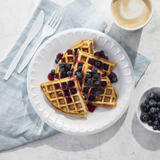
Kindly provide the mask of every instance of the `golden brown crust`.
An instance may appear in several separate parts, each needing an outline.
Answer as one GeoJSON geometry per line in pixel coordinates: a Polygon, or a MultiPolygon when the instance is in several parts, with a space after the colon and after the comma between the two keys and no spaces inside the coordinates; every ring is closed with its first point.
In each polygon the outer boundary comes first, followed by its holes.
{"type": "Polygon", "coordinates": [[[63,79],[46,82],[41,84],[41,88],[44,93],[50,102],[55,108],[64,113],[73,116],[80,117],[84,117],[88,116],[88,109],[85,102],[83,98],[82,91],[81,93],[79,83],[76,77],[74,77],[76,76],[68,78],[68,77],[63,79]],[[69,81],[74,81],[75,86],[70,88],[70,87],[63,90],[62,89],[62,83],[67,83],[67,86],[69,81]],[[76,89],[77,93],[73,94],[71,93],[71,89],[76,89]],[[67,103],[67,98],[71,98],[72,102],[71,103],[67,103]],[[67,97],[64,95],[64,91],[68,92],[69,95],[67,97]],[[59,87],[60,85],[60,89],[59,87]],[[57,90],[56,88],[57,86],[57,90]]]}

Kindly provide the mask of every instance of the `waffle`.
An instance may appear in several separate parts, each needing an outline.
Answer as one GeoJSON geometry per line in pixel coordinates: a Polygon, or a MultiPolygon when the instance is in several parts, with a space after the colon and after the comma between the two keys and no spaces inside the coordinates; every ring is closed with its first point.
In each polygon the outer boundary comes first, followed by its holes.
{"type": "Polygon", "coordinates": [[[75,45],[70,49],[74,50],[76,48],[78,48],[83,51],[88,53],[93,54],[94,53],[93,44],[93,39],[89,39],[91,40],[85,41],[84,40],[79,43],[75,45]]]}
{"type": "Polygon", "coordinates": [[[80,62],[90,65],[91,67],[95,67],[95,63],[98,62],[102,63],[101,64],[101,67],[97,68],[96,66],[97,69],[102,71],[102,72],[107,74],[108,75],[110,74],[113,69],[116,65],[118,63],[108,61],[108,60],[101,58],[97,58],[97,57],[86,52],[84,52],[80,50],[78,50],[78,54],[77,52],[75,59],[73,63],[73,73],[77,72],[76,71],[76,69],[79,63],[80,62]]]}
{"type": "Polygon", "coordinates": [[[117,103],[114,101],[118,98],[118,94],[115,91],[114,87],[112,85],[108,76],[103,77],[103,74],[101,70],[97,70],[97,72],[99,75],[99,79],[94,78],[92,74],[92,69],[89,64],[84,64],[80,62],[79,62],[77,66],[80,65],[82,66],[82,74],[83,76],[79,81],[83,94],[87,94],[88,96],[89,97],[85,99],[86,103],[91,103],[97,106],[107,107],[108,108],[112,108],[117,106],[117,103]],[[90,73],[92,76],[91,81],[92,79],[90,87],[85,85],[86,79],[86,73],[90,73]],[[95,95],[95,92],[98,91],[102,93],[98,96],[95,95]],[[95,81],[99,81],[99,85],[96,85],[95,87],[94,83],[95,81]]]}
{"type": "MultiPolygon", "coordinates": [[[[75,55],[77,53],[77,49],[80,50],[84,51],[90,54],[93,54],[93,39],[91,39],[87,41],[82,41],[79,43],[70,48],[71,52],[68,52],[68,50],[65,52],[62,58],[59,62],[56,68],[55,72],[58,73],[60,73],[60,70],[59,63],[64,62],[65,64],[69,64],[72,65],[74,61],[75,55]]],[[[59,77],[61,77],[60,74],[59,75],[59,77]]]]}
{"type": "Polygon", "coordinates": [[[41,88],[44,93],[52,105],[57,109],[65,114],[77,117],[84,117],[88,116],[88,109],[85,102],[83,98],[82,92],[80,90],[80,86],[78,81],[76,77],[74,76],[72,76],[72,77],[60,79],[61,80],[57,80],[46,82],[41,84],[41,88]]]}

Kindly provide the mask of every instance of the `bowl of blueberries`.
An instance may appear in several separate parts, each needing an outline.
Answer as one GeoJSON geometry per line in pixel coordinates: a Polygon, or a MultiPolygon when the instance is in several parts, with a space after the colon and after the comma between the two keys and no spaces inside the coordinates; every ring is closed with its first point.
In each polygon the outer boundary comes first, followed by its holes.
{"type": "Polygon", "coordinates": [[[152,87],[144,92],[139,102],[139,104],[137,110],[137,116],[142,125],[147,129],[153,132],[155,132],[160,133],[160,87],[152,87]]]}

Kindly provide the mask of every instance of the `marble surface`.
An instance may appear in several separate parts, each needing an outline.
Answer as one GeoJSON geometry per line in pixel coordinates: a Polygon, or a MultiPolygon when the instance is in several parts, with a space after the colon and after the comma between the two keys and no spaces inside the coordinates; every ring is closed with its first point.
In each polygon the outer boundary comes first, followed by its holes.
{"type": "MultiPolygon", "coordinates": [[[[47,138],[36,141],[10,150],[6,151],[0,153],[0,160],[43,160],[41,159],[50,160],[76,160],[74,159],[83,160],[107,160],[105,159],[113,160],[117,160],[121,159],[126,160],[138,160],[142,159],[149,160],[151,159],[158,160],[160,156],[160,144],[159,139],[160,135],[146,130],[139,122],[135,113],[138,102],[141,95],[146,89],[152,86],[160,86],[160,81],[158,77],[160,77],[159,66],[160,68],[160,44],[159,46],[160,38],[160,9],[159,11],[160,1],[155,1],[155,11],[153,17],[148,25],[142,29],[134,32],[128,32],[118,28],[113,22],[109,10],[109,5],[111,0],[91,0],[91,1],[102,15],[108,24],[107,30],[117,38],[125,43],[134,50],[149,58],[151,62],[147,70],[135,89],[128,109],[118,122],[106,130],[90,136],[72,136],[61,133],[56,134],[47,138]]],[[[1,48],[0,56],[0,60],[3,60],[9,51],[25,25],[29,19],[32,13],[34,8],[38,2],[38,0],[8,0],[6,1],[0,0],[0,50],[1,48]]],[[[64,6],[74,0],[52,0],[64,6]]]]}

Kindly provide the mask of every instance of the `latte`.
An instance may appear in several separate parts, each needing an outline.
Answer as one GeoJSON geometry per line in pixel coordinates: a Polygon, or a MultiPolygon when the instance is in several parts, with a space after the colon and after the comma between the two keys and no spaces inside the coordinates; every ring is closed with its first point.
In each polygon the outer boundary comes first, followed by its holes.
{"type": "Polygon", "coordinates": [[[149,19],[152,13],[152,4],[151,0],[113,0],[111,6],[111,10],[114,18],[119,25],[123,27],[128,29],[132,29],[140,27],[146,23],[149,19]]]}

